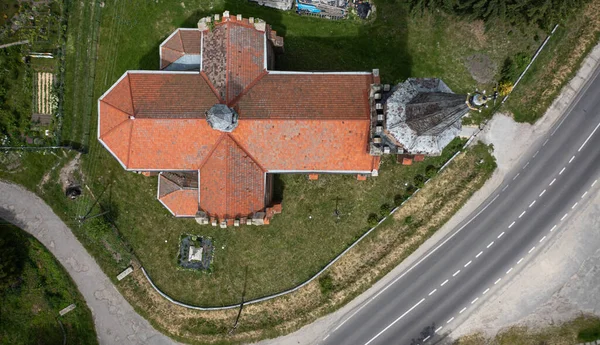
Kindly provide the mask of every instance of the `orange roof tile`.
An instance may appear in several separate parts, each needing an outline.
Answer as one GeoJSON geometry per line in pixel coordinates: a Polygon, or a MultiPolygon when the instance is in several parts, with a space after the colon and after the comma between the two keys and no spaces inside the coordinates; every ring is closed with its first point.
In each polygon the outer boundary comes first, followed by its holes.
{"type": "Polygon", "coordinates": [[[99,103],[99,111],[104,115],[100,117],[100,133],[101,137],[107,134],[113,129],[125,121],[128,120],[129,116],[128,114],[102,100],[99,103]]]}
{"type": "Polygon", "coordinates": [[[244,95],[235,107],[241,119],[248,119],[252,118],[265,119],[369,119],[370,111],[368,100],[372,75],[368,74],[278,74],[270,73],[265,76],[244,95]]]}
{"type": "Polygon", "coordinates": [[[183,50],[186,54],[190,54],[199,55],[200,53],[201,35],[201,31],[197,29],[181,29],[179,31],[183,46],[183,50]]]}
{"type": "Polygon", "coordinates": [[[166,205],[169,210],[176,216],[183,217],[187,216],[190,217],[195,216],[198,210],[198,190],[194,189],[181,189],[170,193],[160,198],[159,200],[166,205]]]}
{"type": "Polygon", "coordinates": [[[200,207],[211,216],[217,216],[222,219],[246,216],[261,210],[265,207],[264,172],[258,164],[227,134],[223,134],[210,156],[204,163],[200,171],[200,207]]]}
{"type": "Polygon", "coordinates": [[[128,162],[129,158],[129,148],[130,142],[133,123],[133,120],[128,120],[123,122],[109,131],[105,133],[101,136],[101,140],[108,146],[113,154],[117,156],[120,161],[127,167],[129,166],[128,162]]]}
{"type": "Polygon", "coordinates": [[[105,95],[102,99],[102,101],[130,115],[132,115],[134,112],[130,89],[129,74],[126,72],[112,88],[109,93],[105,95]]]}
{"type": "Polygon", "coordinates": [[[239,120],[239,125],[231,134],[268,171],[370,171],[374,168],[374,157],[367,152],[367,147],[370,124],[368,120],[283,120],[263,119],[265,120],[239,120]]]}

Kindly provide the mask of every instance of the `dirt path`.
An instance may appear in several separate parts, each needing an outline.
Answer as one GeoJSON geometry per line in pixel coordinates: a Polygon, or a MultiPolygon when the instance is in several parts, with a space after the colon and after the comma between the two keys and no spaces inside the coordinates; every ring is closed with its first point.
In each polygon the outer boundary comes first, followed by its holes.
{"type": "Polygon", "coordinates": [[[112,345],[117,344],[137,345],[146,344],[158,345],[167,344],[178,344],[157,331],[143,318],[135,312],[131,306],[121,295],[109,279],[69,229],[44,201],[32,193],[19,186],[2,181],[0,181],[0,217],[18,226],[35,237],[48,248],[51,252],[66,269],[78,287],[92,312],[100,344],[112,345]]]}

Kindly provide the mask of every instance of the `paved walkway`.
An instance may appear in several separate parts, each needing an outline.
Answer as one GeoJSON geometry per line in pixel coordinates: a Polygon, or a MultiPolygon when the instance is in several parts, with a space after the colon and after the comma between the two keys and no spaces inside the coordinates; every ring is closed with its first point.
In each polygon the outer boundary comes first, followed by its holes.
{"type": "Polygon", "coordinates": [[[43,200],[34,194],[19,186],[2,181],[0,181],[0,217],[18,226],[35,237],[48,248],[51,252],[66,269],[78,287],[92,312],[100,344],[112,345],[117,344],[131,345],[146,344],[156,345],[178,344],[157,331],[143,318],[134,311],[130,304],[126,301],[71,231],[43,200]]]}

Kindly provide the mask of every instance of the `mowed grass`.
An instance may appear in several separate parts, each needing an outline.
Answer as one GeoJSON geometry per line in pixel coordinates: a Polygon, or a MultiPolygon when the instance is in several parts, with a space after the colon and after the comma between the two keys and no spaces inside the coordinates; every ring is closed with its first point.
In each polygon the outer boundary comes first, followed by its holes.
{"type": "Polygon", "coordinates": [[[23,267],[18,281],[0,292],[0,344],[22,345],[29,344],[63,344],[63,333],[57,319],[62,322],[66,335],[66,344],[98,344],[92,316],[83,298],[78,291],[74,283],[65,270],[45,247],[33,237],[0,219],[0,235],[13,246],[23,262],[23,267]],[[64,316],[58,317],[59,311],[73,303],[77,305],[75,309],[64,316]]]}

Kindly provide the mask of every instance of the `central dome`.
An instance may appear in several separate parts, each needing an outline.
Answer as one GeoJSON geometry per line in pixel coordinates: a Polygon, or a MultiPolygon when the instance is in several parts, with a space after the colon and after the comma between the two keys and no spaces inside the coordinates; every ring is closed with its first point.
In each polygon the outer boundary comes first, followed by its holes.
{"type": "Polygon", "coordinates": [[[207,122],[208,122],[211,128],[224,132],[231,132],[237,127],[238,123],[238,115],[233,108],[229,108],[226,104],[214,104],[206,113],[207,122]]]}

